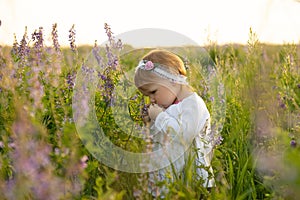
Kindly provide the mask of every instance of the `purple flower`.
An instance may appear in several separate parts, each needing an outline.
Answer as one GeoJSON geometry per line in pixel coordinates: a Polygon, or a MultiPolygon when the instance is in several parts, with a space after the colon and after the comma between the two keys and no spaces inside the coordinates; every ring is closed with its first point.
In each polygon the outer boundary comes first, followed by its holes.
{"type": "Polygon", "coordinates": [[[286,108],[286,105],[284,103],[280,103],[279,107],[280,106],[282,108],[286,108]]]}
{"type": "Polygon", "coordinates": [[[300,88],[300,83],[296,86],[299,88],[300,88]]]}
{"type": "Polygon", "coordinates": [[[70,72],[70,73],[67,74],[66,81],[68,85],[69,90],[70,89],[74,88],[75,84],[76,74],[70,72]]]}
{"type": "Polygon", "coordinates": [[[94,46],[92,50],[92,52],[99,66],[101,66],[101,68],[104,68],[103,64],[103,60],[99,53],[100,51],[100,49],[97,45],[97,40],[95,40],[95,42],[94,46]]]}
{"type": "Polygon", "coordinates": [[[57,53],[60,53],[61,52],[60,47],[58,40],[58,36],[57,31],[58,33],[57,28],[57,23],[56,23],[52,25],[52,31],[51,33],[52,37],[53,45],[57,53]]]}
{"type": "Polygon", "coordinates": [[[74,23],[69,31],[69,38],[70,46],[72,51],[75,52],[77,51],[75,42],[76,34],[75,26],[74,23]]]}
{"type": "Polygon", "coordinates": [[[147,61],[145,64],[145,70],[152,70],[154,67],[154,63],[153,65],[152,61],[147,61]]]}
{"type": "Polygon", "coordinates": [[[34,49],[38,59],[38,61],[41,61],[42,57],[41,59],[42,54],[42,50],[44,46],[43,41],[44,43],[43,32],[43,27],[39,27],[39,30],[35,30],[33,34],[32,35],[32,39],[35,43],[34,44],[34,49]]]}
{"type": "Polygon", "coordinates": [[[290,142],[291,147],[296,147],[297,143],[296,140],[292,139],[290,142]]]}
{"type": "Polygon", "coordinates": [[[131,100],[136,100],[138,97],[137,93],[135,96],[134,94],[134,96],[129,99],[131,100]]]}

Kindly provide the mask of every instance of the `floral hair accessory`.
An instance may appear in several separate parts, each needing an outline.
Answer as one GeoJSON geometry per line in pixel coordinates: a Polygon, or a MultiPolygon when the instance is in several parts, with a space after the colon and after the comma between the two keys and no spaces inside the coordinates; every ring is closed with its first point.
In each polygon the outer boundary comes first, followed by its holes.
{"type": "Polygon", "coordinates": [[[143,61],[140,61],[136,69],[136,70],[140,69],[152,72],[161,77],[167,79],[172,82],[185,85],[188,85],[188,83],[186,80],[187,77],[183,75],[179,74],[175,74],[169,71],[168,68],[168,67],[158,63],[154,63],[151,61],[145,60],[141,60],[143,61]]]}
{"type": "Polygon", "coordinates": [[[154,63],[153,65],[152,61],[146,61],[145,66],[145,70],[152,70],[154,67],[154,63]]]}

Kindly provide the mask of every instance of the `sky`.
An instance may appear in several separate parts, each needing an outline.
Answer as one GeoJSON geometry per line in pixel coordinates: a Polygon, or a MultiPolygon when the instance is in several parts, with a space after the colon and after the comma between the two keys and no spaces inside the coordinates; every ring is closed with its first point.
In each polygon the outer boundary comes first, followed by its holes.
{"type": "Polygon", "coordinates": [[[77,45],[86,44],[93,45],[96,39],[99,43],[103,42],[107,39],[103,28],[105,23],[109,24],[115,36],[130,31],[147,28],[154,28],[170,30],[186,36],[200,45],[206,44],[212,41],[219,44],[232,43],[237,43],[246,44],[249,37],[249,32],[250,26],[257,35],[261,42],[282,44],[283,43],[300,43],[300,0],[184,0],[98,0],[50,0],[0,0],[0,18],[1,22],[0,31],[0,45],[12,45],[14,40],[14,33],[19,41],[22,39],[26,25],[30,36],[36,28],[43,27],[44,31],[45,42],[51,44],[51,29],[53,24],[57,23],[58,29],[59,41],[61,45],[68,45],[68,30],[75,24],[77,45]]]}

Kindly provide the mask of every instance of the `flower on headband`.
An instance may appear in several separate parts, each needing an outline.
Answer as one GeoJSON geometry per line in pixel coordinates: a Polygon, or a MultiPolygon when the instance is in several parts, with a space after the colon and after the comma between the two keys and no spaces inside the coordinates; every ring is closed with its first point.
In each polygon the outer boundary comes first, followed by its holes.
{"type": "Polygon", "coordinates": [[[145,70],[152,70],[154,67],[154,65],[152,61],[147,61],[145,64],[145,70]]]}

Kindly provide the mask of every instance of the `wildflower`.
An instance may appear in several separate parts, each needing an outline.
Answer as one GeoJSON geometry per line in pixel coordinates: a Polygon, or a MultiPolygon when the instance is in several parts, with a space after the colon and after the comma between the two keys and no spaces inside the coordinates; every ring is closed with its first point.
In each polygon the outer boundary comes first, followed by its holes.
{"type": "Polygon", "coordinates": [[[283,100],[287,99],[286,98],[285,96],[281,98],[281,97],[278,93],[277,98],[279,105],[279,107],[284,109],[285,107],[286,109],[286,106],[283,100]]]}
{"type": "Polygon", "coordinates": [[[74,87],[75,83],[74,80],[75,82],[75,78],[76,78],[74,73],[68,73],[67,76],[67,80],[66,81],[68,85],[69,90],[70,89],[74,87]]]}
{"type": "Polygon", "coordinates": [[[98,77],[102,79],[100,80],[104,80],[104,82],[107,78],[107,77],[99,72],[98,73],[98,77]]]}
{"type": "Polygon", "coordinates": [[[59,147],[58,149],[57,146],[54,150],[54,154],[57,155],[61,154],[60,153],[59,147]]]}
{"type": "Polygon", "coordinates": [[[43,27],[39,27],[39,28],[38,32],[36,29],[32,35],[32,40],[35,41],[34,46],[34,50],[37,56],[38,62],[39,62],[43,59],[41,58],[43,47],[44,47],[43,42],[44,42],[43,35],[43,27]]]}
{"type": "MultiPolygon", "coordinates": [[[[26,65],[28,54],[29,56],[30,48],[28,46],[27,39],[28,41],[27,31],[27,27],[25,27],[25,32],[19,46],[17,48],[17,55],[20,60],[21,67],[23,67],[26,65]]],[[[17,45],[17,43],[15,44],[14,42],[14,45],[17,45]]]]}
{"type": "Polygon", "coordinates": [[[300,88],[300,83],[296,86],[299,88],[300,88]]]}
{"type": "Polygon", "coordinates": [[[16,147],[15,143],[11,142],[8,144],[8,147],[14,149],[16,147]]]}
{"type": "Polygon", "coordinates": [[[118,64],[118,60],[117,56],[113,54],[109,46],[106,44],[106,54],[108,61],[107,65],[111,67],[115,70],[118,64]]]}
{"type": "Polygon", "coordinates": [[[144,104],[146,105],[142,105],[144,106],[142,107],[141,112],[142,116],[147,116],[148,114],[148,105],[144,104]]]}
{"type": "Polygon", "coordinates": [[[135,188],[133,191],[133,196],[136,198],[138,198],[142,196],[142,191],[138,189],[135,188]]]}
{"type": "Polygon", "coordinates": [[[100,66],[103,68],[104,67],[103,64],[102,58],[99,54],[100,49],[97,45],[97,40],[95,40],[95,42],[94,46],[92,50],[92,52],[94,56],[95,57],[98,64],[100,66]]]}
{"type": "Polygon", "coordinates": [[[110,26],[106,23],[104,23],[104,27],[106,35],[107,35],[109,44],[112,48],[121,50],[123,47],[122,41],[119,38],[117,42],[116,43],[115,38],[113,35],[113,31],[112,33],[110,26]]]}
{"type": "Polygon", "coordinates": [[[43,27],[39,27],[39,31],[35,30],[33,34],[32,35],[32,40],[36,42],[35,43],[34,46],[36,50],[41,49],[43,46],[43,27]]]}
{"type": "Polygon", "coordinates": [[[18,53],[19,44],[18,44],[15,33],[14,35],[14,41],[13,46],[11,52],[11,54],[15,61],[17,61],[18,53]]]}
{"type": "Polygon", "coordinates": [[[57,28],[57,24],[55,24],[57,23],[53,24],[52,28],[52,32],[51,33],[52,37],[53,45],[56,51],[56,52],[60,53],[61,52],[60,47],[58,40],[57,28]]]}
{"type": "Polygon", "coordinates": [[[123,45],[121,39],[118,39],[117,44],[116,42],[115,48],[120,49],[124,48],[123,47],[123,45]]]}
{"type": "Polygon", "coordinates": [[[73,52],[77,51],[76,50],[75,39],[76,35],[75,26],[74,23],[69,31],[69,36],[70,46],[73,52]]]}
{"type": "Polygon", "coordinates": [[[134,94],[134,96],[129,99],[131,100],[136,100],[138,97],[137,93],[135,96],[134,94]]]}
{"type": "Polygon", "coordinates": [[[112,53],[116,50],[121,50],[122,48],[122,43],[120,39],[116,42],[110,27],[107,23],[104,24],[104,28],[106,31],[106,33],[108,37],[108,44],[106,44],[106,56],[108,60],[108,61],[107,65],[111,67],[112,67],[113,70],[115,70],[119,63],[117,54],[112,53]]]}
{"type": "Polygon", "coordinates": [[[80,160],[80,165],[82,169],[85,169],[87,166],[88,156],[84,155],[80,160]]]}
{"type": "Polygon", "coordinates": [[[295,147],[297,146],[297,143],[295,139],[292,139],[290,142],[290,146],[294,148],[295,147]]]}
{"type": "Polygon", "coordinates": [[[284,109],[285,107],[286,109],[286,106],[282,101],[279,105],[280,107],[284,109]]]}
{"type": "Polygon", "coordinates": [[[222,143],[223,139],[223,138],[220,134],[215,141],[215,145],[220,145],[222,143]]]}
{"type": "Polygon", "coordinates": [[[108,40],[110,44],[113,44],[114,41],[113,34],[110,27],[106,22],[104,25],[104,27],[105,31],[108,37],[108,40]]]}

